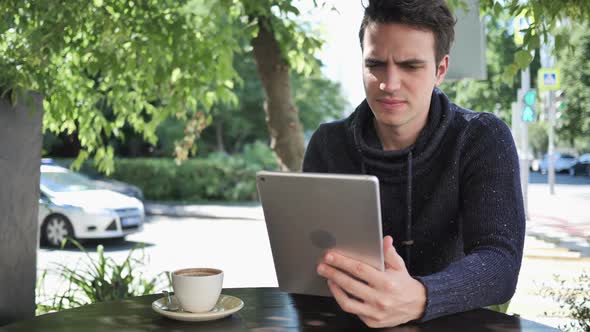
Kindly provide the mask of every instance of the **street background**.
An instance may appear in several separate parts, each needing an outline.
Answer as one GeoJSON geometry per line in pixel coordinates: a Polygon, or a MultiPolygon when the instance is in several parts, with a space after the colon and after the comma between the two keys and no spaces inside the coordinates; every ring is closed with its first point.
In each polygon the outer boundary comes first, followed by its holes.
{"type": "MultiPolygon", "coordinates": [[[[143,7],[134,1],[0,1],[1,22],[0,27],[0,114],[6,114],[0,123],[0,173],[10,181],[0,181],[0,209],[9,220],[0,224],[4,236],[2,285],[13,294],[0,299],[0,306],[30,314],[30,289],[43,290],[50,299],[59,299],[68,284],[53,274],[59,264],[73,269],[66,278],[88,270],[88,265],[99,263],[96,245],[104,243],[106,256],[122,262],[134,247],[147,277],[185,266],[213,265],[226,270],[225,287],[277,286],[272,257],[261,209],[256,200],[255,173],[260,170],[300,170],[307,142],[320,124],[346,117],[365,97],[362,81],[363,64],[358,30],[367,1],[318,1],[296,0],[266,1],[152,1],[143,7]],[[76,248],[54,249],[43,247],[37,253],[39,276],[48,275],[37,288],[31,275],[37,240],[32,230],[38,218],[43,237],[75,235],[64,221],[58,229],[55,219],[30,216],[37,202],[36,169],[40,149],[42,157],[91,177],[96,185],[144,200],[148,213],[144,231],[121,240],[90,241],[83,243],[91,259],[76,248]],[[35,98],[43,96],[43,117],[13,117],[40,111],[27,96],[34,91],[35,98]]],[[[590,65],[590,8],[588,1],[548,0],[499,1],[449,0],[457,17],[449,70],[440,88],[455,104],[477,112],[492,112],[511,127],[520,161],[544,161],[546,156],[571,155],[584,168],[583,156],[590,156],[590,65]]],[[[556,327],[563,319],[552,300],[538,293],[545,283],[551,283],[553,274],[575,279],[588,265],[588,223],[589,178],[557,175],[556,195],[550,195],[545,176],[531,173],[528,194],[529,216],[525,252],[520,282],[509,311],[556,327]]],[[[113,213],[113,201],[93,199],[62,203],[58,197],[43,197],[41,201],[86,212],[113,213]],[[95,211],[94,203],[106,203],[95,211]]],[[[91,299],[119,298],[128,283],[119,279],[117,287],[87,287],[91,299]]],[[[64,308],[59,305],[37,306],[37,313],[64,308]]],[[[80,281],[85,285],[102,283],[96,279],[80,281]]],[[[588,302],[576,306],[588,312],[588,302]]]]}
{"type": "MultiPolygon", "coordinates": [[[[146,256],[145,264],[140,270],[146,274],[154,276],[163,272],[185,267],[212,266],[223,269],[225,274],[224,287],[277,287],[277,283],[272,256],[261,207],[251,203],[224,205],[181,205],[150,203],[145,205],[149,215],[143,232],[129,236],[123,241],[87,241],[84,245],[92,257],[96,257],[96,244],[103,243],[106,255],[120,262],[126,258],[130,249],[136,246],[143,246],[143,252],[146,256]]],[[[527,226],[524,257],[516,293],[511,302],[508,312],[555,327],[568,322],[559,311],[557,302],[539,293],[543,286],[555,286],[553,280],[554,274],[571,281],[585,270],[590,272],[590,251],[588,245],[590,225],[590,216],[587,212],[590,205],[590,178],[557,174],[556,195],[550,195],[545,175],[531,172],[529,190],[529,220],[527,226]]],[[[83,267],[85,255],[76,248],[61,250],[42,248],[38,251],[38,272],[55,269],[57,262],[73,267],[83,267]]],[[[49,276],[46,280],[45,289],[57,294],[66,287],[65,281],[49,276]]]]}

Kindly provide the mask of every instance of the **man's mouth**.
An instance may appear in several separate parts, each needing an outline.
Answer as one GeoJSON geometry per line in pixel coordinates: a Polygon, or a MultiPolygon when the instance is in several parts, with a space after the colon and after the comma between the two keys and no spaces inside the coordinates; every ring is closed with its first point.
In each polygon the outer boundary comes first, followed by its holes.
{"type": "Polygon", "coordinates": [[[407,102],[407,101],[403,99],[397,98],[378,98],[377,101],[383,108],[390,110],[394,110],[398,109],[408,103],[407,102]]]}

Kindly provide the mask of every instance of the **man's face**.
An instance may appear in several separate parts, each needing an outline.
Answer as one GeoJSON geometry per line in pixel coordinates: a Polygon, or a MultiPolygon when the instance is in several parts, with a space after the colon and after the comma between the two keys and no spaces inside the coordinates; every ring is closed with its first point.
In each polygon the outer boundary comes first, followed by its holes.
{"type": "Polygon", "coordinates": [[[419,132],[425,125],[429,109],[432,92],[435,86],[442,82],[448,66],[448,56],[444,57],[439,64],[435,64],[435,47],[434,34],[430,31],[417,29],[408,25],[392,23],[380,23],[370,22],[366,28],[363,43],[363,78],[367,101],[377,121],[376,125],[382,129],[388,128],[409,133],[419,132]]]}

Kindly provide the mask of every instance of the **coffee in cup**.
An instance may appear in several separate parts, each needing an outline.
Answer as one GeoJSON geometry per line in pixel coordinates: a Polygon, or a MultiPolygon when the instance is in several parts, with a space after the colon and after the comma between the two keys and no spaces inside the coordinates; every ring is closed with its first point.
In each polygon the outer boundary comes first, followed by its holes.
{"type": "Polygon", "coordinates": [[[214,308],[221,293],[223,280],[223,271],[218,269],[210,268],[189,268],[177,270],[172,273],[172,284],[175,295],[181,305],[183,310],[196,313],[207,312],[214,308]]]}

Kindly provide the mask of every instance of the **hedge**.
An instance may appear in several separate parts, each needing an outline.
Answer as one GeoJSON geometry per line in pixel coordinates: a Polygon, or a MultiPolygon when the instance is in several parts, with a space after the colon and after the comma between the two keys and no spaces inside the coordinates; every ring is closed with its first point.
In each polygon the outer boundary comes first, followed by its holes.
{"type": "MultiPolygon", "coordinates": [[[[276,170],[278,166],[274,156],[267,146],[261,143],[257,143],[246,147],[244,153],[233,155],[217,153],[211,154],[206,158],[192,158],[177,165],[174,159],[152,158],[115,159],[115,171],[108,177],[135,185],[142,189],[146,200],[159,201],[248,201],[257,199],[255,173],[260,170],[276,170]]],[[[96,173],[90,163],[85,163],[80,172],[89,174],[96,173]]]]}

